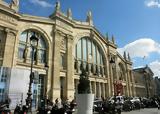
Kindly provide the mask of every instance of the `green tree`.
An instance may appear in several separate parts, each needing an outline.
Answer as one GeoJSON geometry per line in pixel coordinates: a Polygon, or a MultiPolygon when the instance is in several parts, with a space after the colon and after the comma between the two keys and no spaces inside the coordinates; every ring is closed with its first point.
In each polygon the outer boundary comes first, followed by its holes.
{"type": "Polygon", "coordinates": [[[82,74],[81,72],[78,86],[78,93],[81,94],[87,94],[91,93],[90,88],[90,83],[88,74],[85,69],[82,69],[82,74]]]}

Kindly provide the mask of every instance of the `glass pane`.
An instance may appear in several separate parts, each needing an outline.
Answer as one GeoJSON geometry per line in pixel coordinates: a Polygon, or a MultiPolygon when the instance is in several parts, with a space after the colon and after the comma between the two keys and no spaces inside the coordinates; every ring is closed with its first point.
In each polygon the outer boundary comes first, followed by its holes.
{"type": "MultiPolygon", "coordinates": [[[[30,38],[34,33],[34,31],[28,31],[28,35],[29,41],[28,39],[29,42],[27,43],[30,43],[30,38]]],[[[36,36],[37,38],[37,35],[36,36]]]]}
{"type": "Polygon", "coordinates": [[[22,33],[20,37],[20,41],[26,42],[27,36],[27,31],[26,31],[22,33]]]}
{"type": "Polygon", "coordinates": [[[30,54],[29,57],[32,58],[32,48],[30,46],[29,53],[30,54]]]}
{"type": "Polygon", "coordinates": [[[23,59],[24,49],[25,51],[25,45],[21,44],[19,44],[18,53],[18,57],[19,59],[23,59]]]}
{"type": "Polygon", "coordinates": [[[81,54],[82,56],[81,51],[81,40],[79,40],[77,44],[77,58],[80,59],[81,59],[81,54]]]}
{"type": "Polygon", "coordinates": [[[41,63],[45,63],[46,55],[45,50],[39,50],[39,59],[41,63]]]}
{"type": "Polygon", "coordinates": [[[83,60],[85,60],[86,62],[87,58],[87,51],[86,38],[84,38],[82,39],[83,43],[83,60]]]}
{"type": "Polygon", "coordinates": [[[42,48],[46,48],[46,45],[43,37],[41,36],[39,40],[39,47],[42,48]]]}
{"type": "Polygon", "coordinates": [[[97,48],[97,64],[100,64],[100,53],[98,47],[97,48]]]}
{"type": "Polygon", "coordinates": [[[102,54],[100,52],[100,64],[103,65],[102,54]]]}
{"type": "Polygon", "coordinates": [[[92,42],[93,50],[93,54],[94,62],[96,65],[96,57],[97,57],[95,44],[93,43],[92,42]]]}
{"type": "Polygon", "coordinates": [[[91,56],[92,58],[92,50],[91,46],[91,42],[88,38],[88,59],[91,59],[89,60],[87,61],[91,62],[92,60],[91,56]],[[89,58],[89,56],[90,56],[90,57],[89,58]]]}

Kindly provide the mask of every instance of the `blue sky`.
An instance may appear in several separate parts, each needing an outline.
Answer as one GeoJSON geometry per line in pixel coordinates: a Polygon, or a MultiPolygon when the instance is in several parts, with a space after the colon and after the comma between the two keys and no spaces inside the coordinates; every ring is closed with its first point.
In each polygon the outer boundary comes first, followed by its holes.
{"type": "MultiPolygon", "coordinates": [[[[158,0],[59,0],[61,3],[61,8],[63,12],[66,12],[68,8],[72,8],[72,14],[74,19],[78,20],[85,21],[87,12],[90,10],[92,12],[94,24],[99,31],[104,35],[107,33],[111,36],[114,35],[119,49],[117,50],[121,53],[126,50],[131,55],[133,63],[133,67],[139,67],[148,64],[156,75],[160,75],[160,3],[158,3],[158,0]]],[[[55,0],[20,0],[20,12],[22,13],[40,16],[48,17],[54,10],[55,0]]],[[[11,0],[5,0],[8,2],[11,0]]]]}

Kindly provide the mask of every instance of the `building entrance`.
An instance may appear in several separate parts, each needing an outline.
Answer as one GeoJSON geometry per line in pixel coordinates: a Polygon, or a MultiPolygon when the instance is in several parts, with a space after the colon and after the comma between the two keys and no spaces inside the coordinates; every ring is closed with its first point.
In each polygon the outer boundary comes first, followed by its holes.
{"type": "Polygon", "coordinates": [[[32,94],[33,92],[32,106],[33,108],[37,108],[42,105],[42,104],[41,100],[44,99],[45,93],[45,84],[44,86],[45,82],[44,76],[45,77],[43,74],[40,74],[38,78],[38,79],[33,81],[33,87],[32,94]]]}

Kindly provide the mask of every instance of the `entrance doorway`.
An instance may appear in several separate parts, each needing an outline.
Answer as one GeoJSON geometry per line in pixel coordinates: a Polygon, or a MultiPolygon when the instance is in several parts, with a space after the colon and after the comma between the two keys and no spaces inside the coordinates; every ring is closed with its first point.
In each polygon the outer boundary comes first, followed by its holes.
{"type": "Polygon", "coordinates": [[[41,74],[40,73],[38,80],[37,81],[35,80],[33,81],[33,85],[32,94],[33,92],[32,106],[34,108],[39,108],[37,107],[41,106],[41,100],[44,99],[45,93],[45,84],[44,86],[45,82],[45,78],[44,80],[45,75],[41,74]]]}

